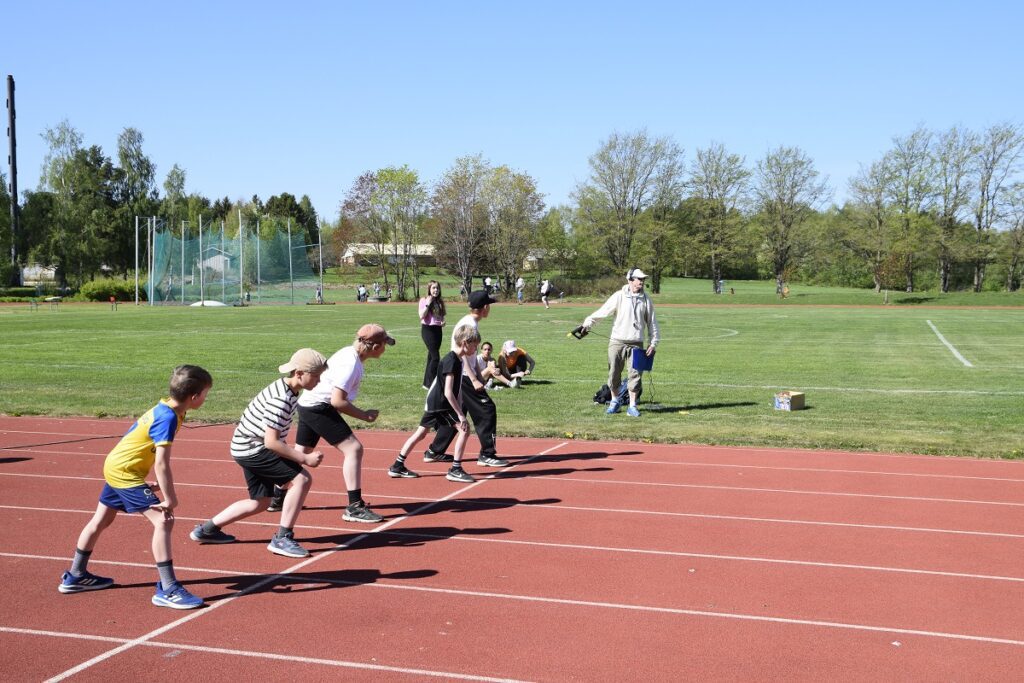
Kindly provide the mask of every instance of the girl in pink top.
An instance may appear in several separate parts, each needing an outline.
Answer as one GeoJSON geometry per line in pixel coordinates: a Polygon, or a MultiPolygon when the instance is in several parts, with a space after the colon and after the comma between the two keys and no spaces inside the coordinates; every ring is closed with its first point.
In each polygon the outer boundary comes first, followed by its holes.
{"type": "Polygon", "coordinates": [[[442,329],[445,323],[446,307],[442,296],[439,281],[431,280],[427,286],[427,295],[419,300],[419,314],[421,322],[421,336],[427,348],[427,358],[423,382],[423,388],[428,390],[436,374],[440,358],[440,348],[443,336],[442,329]]]}

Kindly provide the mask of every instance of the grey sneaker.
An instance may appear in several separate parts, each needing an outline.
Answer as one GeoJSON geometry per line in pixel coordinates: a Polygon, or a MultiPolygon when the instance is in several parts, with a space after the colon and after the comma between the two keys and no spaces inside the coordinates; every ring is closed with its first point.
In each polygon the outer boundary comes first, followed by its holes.
{"type": "Polygon", "coordinates": [[[488,467],[505,467],[509,465],[509,461],[494,456],[480,455],[477,461],[478,465],[488,467]]]}
{"type": "Polygon", "coordinates": [[[388,476],[394,478],[418,478],[419,474],[406,468],[405,465],[396,463],[391,465],[388,470],[388,476]]]}
{"type": "Polygon", "coordinates": [[[236,537],[225,533],[221,530],[209,532],[205,532],[202,523],[194,528],[190,534],[190,538],[195,541],[204,544],[225,544],[235,542],[236,537]]]}
{"type": "Polygon", "coordinates": [[[352,522],[375,523],[383,522],[383,517],[370,509],[363,500],[360,502],[348,505],[342,516],[343,520],[352,522]]]}
{"type": "Polygon", "coordinates": [[[297,558],[307,557],[310,553],[296,542],[292,536],[279,537],[275,535],[271,540],[267,547],[272,553],[288,557],[297,558]]]}
{"type": "Polygon", "coordinates": [[[452,455],[444,453],[437,454],[428,448],[424,454],[424,462],[453,462],[454,458],[452,455]]]}
{"type": "Polygon", "coordinates": [[[452,466],[446,474],[446,477],[449,481],[465,483],[472,483],[476,481],[473,477],[460,467],[456,467],[452,466]]]}

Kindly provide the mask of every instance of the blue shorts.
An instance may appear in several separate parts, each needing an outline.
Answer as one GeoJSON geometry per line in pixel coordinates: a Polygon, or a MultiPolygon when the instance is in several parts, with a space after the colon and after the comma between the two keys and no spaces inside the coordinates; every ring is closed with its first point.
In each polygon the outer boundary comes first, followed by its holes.
{"type": "Polygon", "coordinates": [[[106,483],[99,498],[99,502],[110,508],[129,513],[142,512],[161,502],[151,489],[148,484],[127,488],[115,488],[106,483]]]}

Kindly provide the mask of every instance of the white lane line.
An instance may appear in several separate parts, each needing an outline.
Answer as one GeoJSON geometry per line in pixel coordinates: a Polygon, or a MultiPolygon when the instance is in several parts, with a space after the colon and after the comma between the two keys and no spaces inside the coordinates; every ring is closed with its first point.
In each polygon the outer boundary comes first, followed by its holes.
{"type": "MultiPolygon", "coordinates": [[[[560,482],[568,482],[593,485],[627,485],[631,487],[663,487],[689,489],[816,496],[860,498],[920,502],[928,502],[1011,507],[1024,507],[1024,502],[945,498],[828,491],[781,489],[758,487],[746,487],[629,480],[587,479],[566,476],[558,478],[560,482]]],[[[94,477],[0,472],[0,477],[31,478],[97,482],[103,479],[94,477]]],[[[219,484],[201,484],[185,482],[176,482],[177,486],[197,488],[206,488],[239,490],[239,487],[219,484]]],[[[501,479],[500,473],[494,473],[480,480],[501,479]]],[[[508,472],[512,467],[503,469],[508,472]]]]}
{"type": "MultiPolygon", "coordinates": [[[[339,551],[348,548],[373,534],[381,532],[409,518],[456,497],[490,479],[488,477],[458,489],[448,495],[420,506],[402,516],[394,518],[370,531],[359,535],[340,545],[330,548],[284,570],[277,575],[269,576],[229,597],[225,598],[152,631],[67,670],[48,680],[47,683],[52,683],[63,680],[110,658],[137,645],[141,645],[166,632],[197,618],[209,614],[241,597],[258,590],[264,586],[278,580],[280,574],[291,574],[339,551]]],[[[569,443],[562,442],[534,456],[541,457],[569,443]]]]}
{"type": "Polygon", "coordinates": [[[931,320],[926,320],[927,323],[941,342],[950,350],[953,355],[967,367],[973,367],[972,363],[965,358],[939,331],[935,325],[933,324],[931,320]]]}
{"type": "MultiPolygon", "coordinates": [[[[1020,640],[968,634],[810,619],[806,619],[656,606],[523,595],[421,586],[378,583],[358,584],[373,589],[412,591],[426,593],[500,599],[511,601],[609,609],[733,620],[827,628],[834,629],[910,635],[933,638],[1018,646],[1024,646],[1024,640],[1020,640]]],[[[116,653],[136,645],[177,646],[169,643],[149,643],[154,635],[147,634],[110,651],[116,653]]],[[[194,618],[234,599],[233,595],[190,617],[194,618]]],[[[186,617],[153,632],[158,635],[191,618],[186,617]]],[[[63,680],[66,676],[62,676],[51,680],[63,680]]]]}
{"type": "MultiPolygon", "coordinates": [[[[755,465],[739,463],[724,463],[693,461],[639,459],[631,456],[625,456],[614,461],[618,464],[630,465],[641,464],[668,465],[673,466],[776,471],[811,473],[871,475],[881,476],[988,481],[1011,483],[1024,483],[1024,478],[1016,478],[929,473],[844,469],[838,468],[755,465]]],[[[107,452],[55,451],[26,447],[0,447],[5,452],[20,452],[41,455],[68,456],[79,458],[86,456],[105,457],[107,452]]],[[[176,455],[175,462],[206,462],[234,466],[232,462],[226,458],[207,458],[176,455]]],[[[364,452],[378,451],[390,453],[394,452],[394,448],[382,448],[368,447],[364,445],[364,452]]],[[[318,469],[343,469],[343,465],[321,464],[318,469]]],[[[522,457],[527,454],[513,453],[503,453],[503,457],[522,457]]],[[[363,467],[367,471],[379,470],[383,473],[387,467],[363,467]]],[[[652,444],[644,444],[644,448],[649,448],[652,444]]],[[[528,460],[536,460],[536,455],[528,460]]],[[[612,459],[614,453],[607,456],[612,459]]]]}
{"type": "MultiPolygon", "coordinates": [[[[187,644],[155,642],[145,642],[138,645],[156,648],[236,656],[356,669],[382,671],[459,680],[483,681],[497,683],[523,683],[515,679],[501,678],[432,670],[407,668],[338,660],[279,654],[273,653],[202,646],[187,644]]],[[[72,633],[8,627],[0,627],[0,632],[55,638],[63,638],[128,644],[128,639],[72,633]]]]}

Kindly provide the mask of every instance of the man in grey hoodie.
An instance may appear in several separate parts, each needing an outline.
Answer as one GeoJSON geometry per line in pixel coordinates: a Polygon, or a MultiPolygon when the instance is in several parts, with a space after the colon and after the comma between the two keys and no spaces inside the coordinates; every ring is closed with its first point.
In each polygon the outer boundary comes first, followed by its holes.
{"type": "Polygon", "coordinates": [[[647,274],[638,268],[631,268],[627,273],[627,284],[610,296],[600,308],[585,319],[582,326],[587,332],[599,320],[614,314],[613,328],[609,336],[608,359],[609,367],[608,386],[614,396],[606,412],[610,414],[617,413],[621,408],[617,394],[623,369],[628,367],[627,386],[630,404],[626,413],[633,417],[641,416],[636,404],[640,381],[640,372],[633,367],[632,356],[636,348],[649,357],[653,355],[659,340],[659,331],[653,303],[644,291],[647,274]],[[649,343],[644,351],[645,332],[649,334],[649,343]]]}

